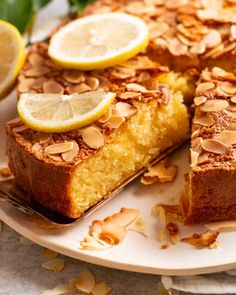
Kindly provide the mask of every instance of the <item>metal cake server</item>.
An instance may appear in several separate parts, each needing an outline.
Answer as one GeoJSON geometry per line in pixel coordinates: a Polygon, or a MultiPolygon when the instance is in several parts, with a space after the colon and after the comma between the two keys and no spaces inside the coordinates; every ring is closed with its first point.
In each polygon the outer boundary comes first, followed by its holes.
{"type": "MultiPolygon", "coordinates": [[[[40,216],[47,221],[57,226],[67,226],[71,225],[80,220],[88,216],[103,205],[110,200],[124,189],[126,185],[142,174],[146,171],[147,167],[145,167],[132,176],[123,183],[118,187],[112,191],[109,195],[104,198],[98,203],[92,207],[87,210],[83,215],[76,219],[67,217],[57,212],[49,210],[26,195],[19,187],[14,179],[11,179],[0,182],[0,207],[2,203],[3,204],[11,205],[18,210],[28,215],[34,216],[35,214],[40,216]]],[[[167,150],[163,152],[148,165],[150,166],[154,165],[157,163],[175,150],[182,145],[186,141],[184,141],[167,150]]]]}

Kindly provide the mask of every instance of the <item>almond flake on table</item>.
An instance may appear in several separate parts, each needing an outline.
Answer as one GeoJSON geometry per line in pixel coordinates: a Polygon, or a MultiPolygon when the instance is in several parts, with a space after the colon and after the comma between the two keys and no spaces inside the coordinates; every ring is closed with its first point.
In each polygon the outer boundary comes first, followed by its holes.
{"type": "Polygon", "coordinates": [[[94,295],[104,295],[108,294],[111,290],[111,289],[107,284],[107,283],[103,281],[98,283],[97,283],[93,289],[91,293],[94,295]]]}
{"type": "Polygon", "coordinates": [[[72,293],[77,290],[76,289],[75,287],[72,283],[69,283],[65,284],[59,284],[52,289],[45,290],[40,293],[40,295],[60,295],[65,294],[72,293]]]}
{"type": "Polygon", "coordinates": [[[64,267],[64,262],[65,260],[61,258],[54,258],[56,259],[51,259],[47,261],[45,261],[42,265],[42,267],[53,271],[56,272],[60,272],[64,267]]]}
{"type": "Polygon", "coordinates": [[[43,257],[45,257],[47,259],[53,259],[58,258],[56,257],[60,254],[50,249],[46,248],[44,248],[42,252],[43,257]]]}
{"type": "Polygon", "coordinates": [[[77,289],[86,293],[91,293],[94,288],[96,283],[94,275],[89,271],[91,270],[86,269],[82,271],[79,276],[78,279],[75,280],[75,286],[77,289]]]}
{"type": "Polygon", "coordinates": [[[146,226],[146,224],[143,218],[141,217],[136,218],[135,220],[128,229],[133,231],[137,232],[146,237],[148,236],[146,226]]]}

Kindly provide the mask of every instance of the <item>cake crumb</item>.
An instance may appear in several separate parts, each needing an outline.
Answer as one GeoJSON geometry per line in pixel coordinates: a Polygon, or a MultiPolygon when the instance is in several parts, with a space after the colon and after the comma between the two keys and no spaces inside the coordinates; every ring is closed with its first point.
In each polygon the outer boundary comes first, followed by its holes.
{"type": "Polygon", "coordinates": [[[168,243],[163,243],[162,245],[161,243],[160,249],[165,249],[169,248],[170,244],[168,243]]]}
{"type": "Polygon", "coordinates": [[[209,247],[216,242],[216,240],[219,234],[219,232],[215,231],[209,232],[209,231],[203,234],[198,234],[196,233],[194,234],[190,237],[182,238],[181,241],[187,243],[188,243],[199,249],[209,247]]]}

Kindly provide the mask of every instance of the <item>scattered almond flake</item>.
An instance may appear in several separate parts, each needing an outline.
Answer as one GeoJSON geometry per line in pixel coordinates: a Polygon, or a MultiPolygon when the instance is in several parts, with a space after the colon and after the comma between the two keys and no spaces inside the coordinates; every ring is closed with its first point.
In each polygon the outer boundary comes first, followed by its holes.
{"type": "Polygon", "coordinates": [[[223,154],[227,152],[229,150],[227,146],[222,142],[218,140],[214,139],[204,139],[202,142],[202,148],[206,151],[218,154],[223,154]]]}
{"type": "Polygon", "coordinates": [[[229,106],[229,104],[226,100],[222,99],[210,99],[212,100],[208,100],[203,104],[201,106],[201,110],[204,112],[217,112],[221,111],[225,109],[229,106]]]}
{"type": "Polygon", "coordinates": [[[63,78],[68,82],[77,84],[80,83],[85,82],[85,77],[84,73],[80,72],[81,71],[71,70],[65,70],[63,73],[63,78]]]}
{"type": "Polygon", "coordinates": [[[180,42],[177,38],[174,38],[169,41],[168,48],[171,54],[173,54],[175,56],[186,55],[188,52],[188,47],[180,42]]]}
{"type": "Polygon", "coordinates": [[[194,100],[195,105],[198,106],[206,102],[207,98],[206,96],[197,96],[199,97],[195,97],[194,100]]]}
{"type": "Polygon", "coordinates": [[[138,209],[124,208],[125,207],[121,208],[120,212],[116,213],[105,218],[104,221],[107,222],[105,221],[113,222],[121,226],[127,226],[135,220],[139,216],[140,212],[138,209]]]}
{"type": "Polygon", "coordinates": [[[165,249],[169,248],[170,244],[168,243],[163,243],[162,245],[161,243],[160,249],[165,249]]]}
{"type": "Polygon", "coordinates": [[[188,243],[192,245],[197,248],[202,248],[209,247],[212,243],[216,242],[217,236],[218,238],[219,232],[217,231],[209,231],[203,234],[194,234],[190,237],[182,238],[181,241],[187,243],[188,243]]]}
{"type": "Polygon", "coordinates": [[[45,257],[47,259],[53,259],[58,258],[56,257],[60,254],[50,249],[46,248],[44,248],[42,253],[43,257],[45,257]]]}
{"type": "Polygon", "coordinates": [[[42,267],[55,272],[60,272],[64,267],[64,262],[65,260],[61,258],[54,258],[56,259],[51,259],[44,262],[43,261],[42,267]]]}
{"type": "Polygon", "coordinates": [[[91,270],[85,269],[80,274],[78,279],[76,279],[75,284],[76,288],[81,291],[87,293],[91,293],[91,292],[95,286],[96,283],[94,275],[89,271],[91,270]]]}
{"type": "Polygon", "coordinates": [[[32,145],[32,152],[36,152],[35,153],[39,152],[42,148],[42,147],[37,141],[36,143],[32,145]]]}
{"type": "Polygon", "coordinates": [[[125,121],[125,118],[123,116],[119,115],[111,115],[109,119],[105,124],[105,126],[112,129],[116,129],[120,127],[125,121]]]}
{"type": "Polygon", "coordinates": [[[22,132],[28,129],[29,129],[29,127],[25,125],[19,125],[21,126],[17,126],[13,128],[12,127],[12,131],[18,133],[22,132]]]}
{"type": "Polygon", "coordinates": [[[203,93],[203,95],[205,91],[208,91],[215,88],[215,84],[211,82],[205,82],[198,84],[198,85],[196,89],[196,93],[204,92],[203,93]]]}
{"type": "Polygon", "coordinates": [[[108,293],[112,290],[111,289],[107,284],[107,283],[103,281],[101,282],[100,282],[96,284],[91,292],[94,295],[103,295],[110,294],[108,293]]]}
{"type": "Polygon", "coordinates": [[[127,91],[122,93],[118,96],[122,99],[130,99],[140,97],[140,93],[137,92],[127,91]]]}
{"type": "Polygon", "coordinates": [[[220,86],[221,90],[226,93],[231,94],[232,94],[232,95],[236,93],[236,83],[232,83],[227,81],[225,81],[221,83],[220,86]]]}
{"type": "Polygon", "coordinates": [[[72,293],[76,291],[76,289],[73,284],[69,283],[65,284],[59,284],[52,289],[42,291],[40,295],[60,295],[65,294],[72,293]]]}
{"type": "Polygon", "coordinates": [[[92,126],[89,127],[82,130],[82,137],[85,143],[90,147],[94,149],[98,149],[102,147],[104,144],[104,138],[101,132],[96,128],[92,126]]]}
{"type": "Polygon", "coordinates": [[[163,226],[164,226],[169,222],[178,221],[182,222],[183,220],[183,215],[181,207],[180,208],[179,204],[175,205],[162,204],[158,204],[154,206],[152,210],[153,214],[153,215],[158,217],[162,225],[163,226]]]}
{"type": "Polygon", "coordinates": [[[105,241],[109,244],[113,245],[117,245],[118,244],[125,238],[127,231],[125,227],[113,222],[107,220],[103,222],[103,226],[102,231],[100,235],[100,238],[105,241]]]}
{"type": "Polygon", "coordinates": [[[139,92],[143,93],[147,92],[147,89],[143,86],[139,85],[141,84],[133,83],[128,83],[126,86],[127,90],[130,91],[139,92]]]}
{"type": "Polygon", "coordinates": [[[44,82],[43,87],[43,93],[50,93],[63,94],[64,92],[64,87],[60,84],[54,80],[48,80],[44,82]]]}
{"type": "Polygon", "coordinates": [[[137,114],[137,108],[127,103],[123,102],[119,102],[116,104],[116,108],[120,115],[126,117],[128,117],[134,115],[136,112],[137,114]]]}
{"type": "Polygon", "coordinates": [[[0,169],[0,176],[6,178],[12,176],[12,173],[9,167],[3,167],[1,168],[0,169]]]}
{"type": "Polygon", "coordinates": [[[170,222],[166,224],[166,229],[170,237],[172,242],[175,244],[179,241],[179,230],[177,224],[173,222],[170,222]]]}
{"type": "Polygon", "coordinates": [[[29,246],[35,244],[30,240],[28,239],[23,236],[21,236],[20,239],[20,243],[23,245],[29,246]]]}
{"type": "Polygon", "coordinates": [[[190,51],[190,53],[195,54],[202,54],[206,51],[206,47],[204,43],[198,42],[200,43],[195,43],[191,46],[190,51]]]}
{"type": "Polygon", "coordinates": [[[145,184],[146,185],[152,184],[158,182],[162,183],[167,182],[172,182],[175,178],[177,174],[177,166],[171,163],[171,161],[167,158],[166,158],[155,165],[148,168],[148,172],[145,172],[143,177],[141,179],[141,183],[145,184]]]}
{"type": "Polygon", "coordinates": [[[228,220],[230,221],[214,222],[206,224],[204,225],[210,230],[219,232],[232,231],[236,231],[236,220],[228,220]]]}
{"type": "Polygon", "coordinates": [[[89,86],[92,91],[94,91],[98,89],[99,87],[99,83],[100,85],[99,79],[95,77],[87,77],[85,81],[85,83],[89,86]]]}
{"type": "Polygon", "coordinates": [[[50,221],[47,220],[37,215],[33,215],[28,217],[28,220],[34,224],[38,227],[42,229],[55,229],[60,228],[60,226],[50,222],[50,221]]]}
{"type": "Polygon", "coordinates": [[[131,225],[128,229],[134,231],[135,231],[141,234],[146,237],[148,236],[146,228],[146,225],[143,218],[142,217],[138,217],[131,225]]]}
{"type": "MultiPolygon", "coordinates": [[[[193,122],[194,124],[198,124],[204,126],[212,126],[215,122],[214,118],[208,113],[203,113],[199,115],[194,117],[193,122]]],[[[195,134],[192,134],[192,137],[194,137],[193,135],[195,134]]]]}
{"type": "Polygon", "coordinates": [[[204,38],[203,41],[205,43],[206,47],[211,48],[216,46],[221,43],[222,39],[221,40],[221,35],[217,30],[211,29],[204,38]]]}
{"type": "Polygon", "coordinates": [[[69,151],[73,149],[73,142],[65,142],[61,143],[57,143],[47,146],[44,151],[46,151],[44,152],[51,155],[63,153],[69,151]]]}
{"type": "Polygon", "coordinates": [[[95,238],[92,236],[88,236],[84,237],[83,241],[80,242],[80,246],[82,250],[95,251],[99,251],[106,250],[112,247],[111,246],[111,245],[102,241],[102,240],[95,238]]]}
{"type": "Polygon", "coordinates": [[[62,155],[61,155],[63,160],[66,162],[72,162],[77,155],[79,151],[79,147],[76,141],[72,141],[73,145],[72,149],[69,151],[62,153],[62,155]]]}
{"type": "Polygon", "coordinates": [[[107,112],[100,117],[98,121],[100,123],[106,123],[109,119],[110,118],[112,113],[111,108],[109,108],[107,112]]]}
{"type": "Polygon", "coordinates": [[[219,242],[216,241],[212,243],[209,247],[211,249],[219,249],[220,246],[219,242]]]}

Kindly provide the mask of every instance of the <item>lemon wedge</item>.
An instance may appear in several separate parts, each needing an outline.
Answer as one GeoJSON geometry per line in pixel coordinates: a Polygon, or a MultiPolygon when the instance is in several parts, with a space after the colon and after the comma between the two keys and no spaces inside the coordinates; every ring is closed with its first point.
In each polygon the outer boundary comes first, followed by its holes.
{"type": "Polygon", "coordinates": [[[16,77],[24,63],[25,59],[25,49],[23,41],[19,32],[14,26],[7,22],[0,20],[0,38],[1,42],[0,47],[0,98],[2,98],[10,92],[15,81],[16,77]]]}
{"type": "Polygon", "coordinates": [[[148,29],[146,24],[140,18],[123,13],[106,13],[106,14],[87,16],[73,21],[61,28],[51,39],[48,52],[51,58],[56,62],[64,67],[85,70],[92,70],[105,68],[122,62],[132,57],[144,49],[148,44],[148,29]]]}
{"type": "Polygon", "coordinates": [[[26,125],[35,130],[45,132],[55,132],[57,133],[69,131],[85,126],[99,119],[108,109],[114,99],[116,94],[112,92],[96,91],[92,91],[81,94],[61,95],[63,94],[28,94],[26,93],[21,95],[17,105],[19,116],[26,125]]]}

